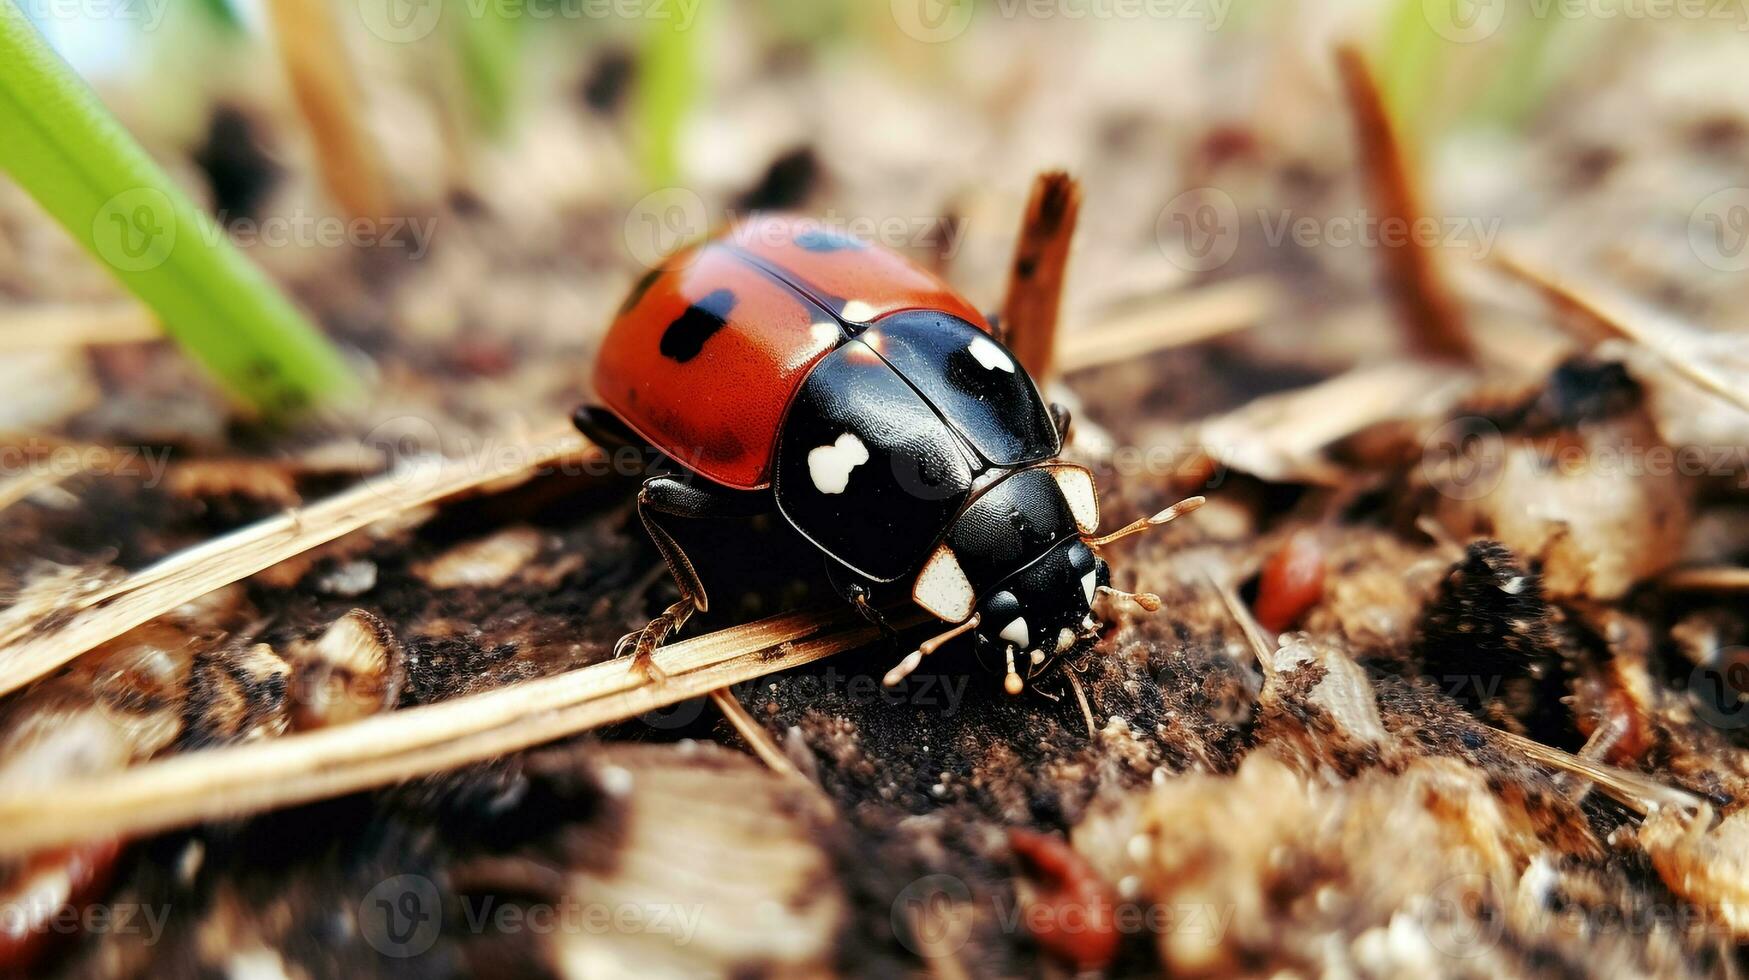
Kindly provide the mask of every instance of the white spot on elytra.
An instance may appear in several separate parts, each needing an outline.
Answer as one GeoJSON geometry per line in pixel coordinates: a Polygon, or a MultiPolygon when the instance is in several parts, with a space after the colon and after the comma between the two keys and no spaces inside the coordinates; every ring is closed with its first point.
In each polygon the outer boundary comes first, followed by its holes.
{"type": "Polygon", "coordinates": [[[1090,571],[1082,576],[1081,582],[1088,605],[1091,606],[1096,590],[1097,584],[1096,580],[1097,570],[1090,570],[1090,571]]]}
{"type": "Polygon", "coordinates": [[[1027,625],[1023,617],[1016,617],[1005,626],[999,634],[999,637],[1023,649],[1030,646],[1030,637],[1027,625]]]}
{"type": "Polygon", "coordinates": [[[855,434],[847,432],[838,437],[834,443],[811,450],[808,455],[809,472],[815,486],[822,494],[839,494],[845,490],[851,471],[857,466],[867,462],[869,455],[867,448],[855,434]]]}
{"type": "Polygon", "coordinates": [[[943,544],[932,555],[919,574],[913,589],[913,600],[919,605],[938,616],[951,622],[961,622],[971,615],[975,599],[973,588],[951,548],[943,544]]]}
{"type": "Polygon", "coordinates": [[[1015,365],[1010,357],[991,340],[983,336],[973,338],[968,348],[973,357],[987,370],[1000,370],[1011,374],[1016,372],[1015,365]]]}
{"type": "Polygon", "coordinates": [[[866,322],[874,317],[876,310],[868,303],[858,300],[850,300],[845,303],[840,312],[843,319],[853,322],[866,322]]]}

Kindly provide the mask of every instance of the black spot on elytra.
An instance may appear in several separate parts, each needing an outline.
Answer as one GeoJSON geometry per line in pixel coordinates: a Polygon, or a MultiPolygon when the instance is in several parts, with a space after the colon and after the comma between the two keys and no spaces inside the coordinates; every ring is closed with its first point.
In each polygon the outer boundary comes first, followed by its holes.
{"type": "Polygon", "coordinates": [[[680,363],[686,363],[698,355],[707,341],[725,325],[736,301],[733,291],[719,288],[693,304],[665,329],[659,348],[662,354],[680,363]]]}
{"type": "Polygon", "coordinates": [[[623,316],[636,306],[661,274],[662,269],[656,268],[645,273],[634,285],[631,291],[618,309],[618,315],[623,316]]]}
{"type": "Polygon", "coordinates": [[[865,246],[857,240],[819,229],[811,229],[798,234],[795,239],[796,244],[807,251],[817,253],[827,253],[848,250],[860,250],[865,246]]]}

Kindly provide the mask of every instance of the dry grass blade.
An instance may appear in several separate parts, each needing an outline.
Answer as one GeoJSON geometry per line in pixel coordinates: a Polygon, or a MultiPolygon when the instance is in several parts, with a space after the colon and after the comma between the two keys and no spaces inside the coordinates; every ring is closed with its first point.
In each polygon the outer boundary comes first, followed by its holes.
{"type": "Polygon", "coordinates": [[[1719,369],[1717,361],[1704,350],[1697,330],[1621,295],[1613,293],[1596,284],[1575,284],[1521,257],[1506,253],[1496,254],[1496,265],[1537,290],[1555,307],[1580,317],[1584,322],[1606,334],[1627,339],[1654,353],[1696,386],[1743,409],[1749,411],[1749,393],[1741,379],[1719,369]]]}
{"type": "Polygon", "coordinates": [[[598,726],[623,721],[672,704],[854,648],[879,638],[877,632],[844,616],[792,613],[678,642],[655,652],[654,664],[666,676],[654,682],[628,658],[618,658],[569,672],[314,732],[171,757],[104,778],[72,781],[0,802],[0,854],[17,854],[87,839],[132,836],[360,791],[494,758],[598,726]]]}
{"type": "Polygon", "coordinates": [[[1071,244],[1081,204],[1080,185],[1064,171],[1042,173],[1034,184],[1020,230],[1010,272],[1010,281],[1000,317],[1011,349],[1037,382],[1044,384],[1054,376],[1061,297],[1071,244]]]}
{"type": "Polygon", "coordinates": [[[1247,328],[1266,318],[1277,306],[1280,293],[1273,282],[1261,276],[1235,279],[1185,292],[1173,293],[1072,334],[1057,358],[1058,371],[1065,374],[1125,361],[1168,348],[1193,344],[1247,328]]]}
{"type": "Polygon", "coordinates": [[[1674,569],[1661,577],[1658,582],[1668,589],[1680,591],[1738,591],[1749,590],[1749,568],[1730,566],[1706,566],[1674,569]]]}
{"type": "Polygon", "coordinates": [[[93,346],[97,345],[146,342],[162,339],[164,335],[155,317],[141,305],[128,303],[118,303],[99,306],[86,306],[67,304],[47,304],[0,314],[0,351],[93,346]]]}
{"type": "Polygon", "coordinates": [[[1426,355],[1472,361],[1475,351],[1459,304],[1440,268],[1436,247],[1407,231],[1423,226],[1426,217],[1412,162],[1369,63],[1357,48],[1343,44],[1336,49],[1337,68],[1353,118],[1372,201],[1383,223],[1404,233],[1390,236],[1397,241],[1381,242],[1386,269],[1386,287],[1395,300],[1402,323],[1418,350],[1426,355]]]}
{"type": "Polygon", "coordinates": [[[337,203],[353,217],[381,219],[389,213],[388,194],[379,155],[360,111],[364,100],[349,60],[333,7],[325,0],[269,0],[274,32],[298,107],[310,127],[324,181],[337,203]]]}
{"type": "Polygon", "coordinates": [[[1492,734],[1537,764],[1581,776],[1592,782],[1607,795],[1643,816],[1662,808],[1669,807],[1688,812],[1699,812],[1706,801],[1693,793],[1659,783],[1637,773],[1605,766],[1506,731],[1496,730],[1492,734]]]}
{"type": "Polygon", "coordinates": [[[270,518],[172,556],[100,592],[87,595],[39,620],[28,634],[10,639],[0,649],[0,695],[17,689],[104,642],[192,600],[350,532],[412,509],[504,481],[524,478],[553,463],[582,455],[591,448],[587,440],[571,432],[557,432],[530,441],[508,459],[451,461],[388,474],[309,507],[270,518]]]}
{"type": "Polygon", "coordinates": [[[728,689],[719,689],[709,693],[711,699],[752,752],[771,769],[779,774],[807,782],[806,778],[765,729],[759,725],[732,691],[728,689]]]}

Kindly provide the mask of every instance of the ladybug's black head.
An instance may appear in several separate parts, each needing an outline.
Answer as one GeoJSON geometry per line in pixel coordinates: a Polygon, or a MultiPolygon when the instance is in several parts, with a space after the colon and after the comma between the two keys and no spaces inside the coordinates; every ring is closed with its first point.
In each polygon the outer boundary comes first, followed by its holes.
{"type": "Polygon", "coordinates": [[[1099,588],[1110,584],[1110,568],[1084,541],[1074,537],[1055,546],[1041,558],[1011,577],[979,603],[976,635],[980,653],[988,660],[991,654],[1005,669],[1007,689],[1017,694],[1023,684],[1022,677],[1032,675],[1057,655],[1066,654],[1071,648],[1096,633],[1099,624],[1092,607],[1099,588]]]}

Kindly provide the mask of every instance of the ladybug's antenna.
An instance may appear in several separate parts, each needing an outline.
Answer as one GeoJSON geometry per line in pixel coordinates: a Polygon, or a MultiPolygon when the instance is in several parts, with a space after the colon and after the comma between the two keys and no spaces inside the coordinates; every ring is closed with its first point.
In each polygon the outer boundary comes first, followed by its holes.
{"type": "Polygon", "coordinates": [[[1107,586],[1099,586],[1097,590],[1099,594],[1112,596],[1113,598],[1125,600],[1132,602],[1144,610],[1151,613],[1156,612],[1161,608],[1162,601],[1157,594],[1145,592],[1139,593],[1126,592],[1107,586]]]}
{"type": "Polygon", "coordinates": [[[933,653],[947,642],[976,628],[981,623],[981,614],[974,613],[967,621],[925,641],[883,677],[883,686],[894,687],[920,666],[923,658],[933,653]]]}
{"type": "Polygon", "coordinates": [[[1199,508],[1206,502],[1206,497],[1194,496],[1185,499],[1149,517],[1140,519],[1110,534],[1096,538],[1083,538],[1088,545],[1095,548],[1110,544],[1125,538],[1166,524],[1199,508]]]}

